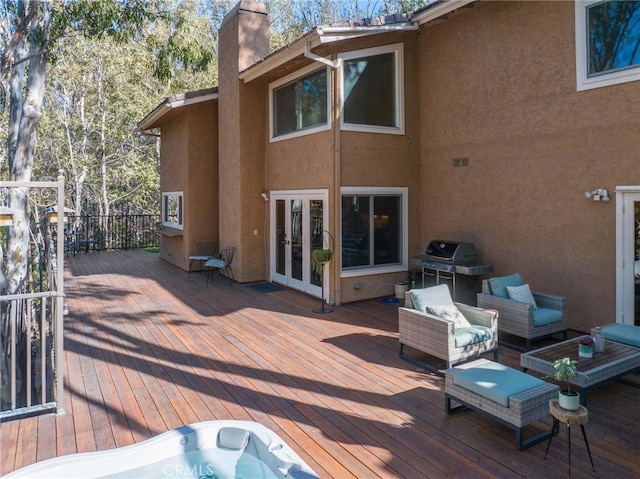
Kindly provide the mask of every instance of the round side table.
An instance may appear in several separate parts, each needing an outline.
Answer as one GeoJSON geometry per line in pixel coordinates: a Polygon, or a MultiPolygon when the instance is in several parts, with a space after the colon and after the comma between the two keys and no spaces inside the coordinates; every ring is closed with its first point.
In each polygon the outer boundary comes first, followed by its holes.
{"type": "Polygon", "coordinates": [[[544,457],[546,458],[553,436],[559,432],[559,425],[561,421],[567,425],[567,443],[569,471],[569,477],[571,477],[571,425],[580,425],[585,443],[589,456],[593,471],[595,472],[595,468],[593,462],[584,426],[589,420],[587,408],[581,405],[577,410],[568,410],[560,407],[558,399],[553,399],[549,401],[549,410],[554,419],[551,433],[544,457]]]}

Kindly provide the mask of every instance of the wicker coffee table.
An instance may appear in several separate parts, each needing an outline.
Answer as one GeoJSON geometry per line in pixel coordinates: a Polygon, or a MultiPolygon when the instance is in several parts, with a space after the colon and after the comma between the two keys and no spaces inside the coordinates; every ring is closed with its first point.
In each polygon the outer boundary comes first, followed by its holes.
{"type": "Polygon", "coordinates": [[[581,403],[586,406],[587,390],[593,387],[621,377],[635,370],[640,368],[640,348],[610,341],[605,341],[605,351],[601,353],[594,353],[592,358],[583,358],[578,356],[578,343],[583,336],[521,354],[521,366],[525,372],[529,369],[547,375],[552,375],[554,371],[553,362],[557,359],[569,357],[573,360],[578,360],[577,370],[583,374],[571,380],[571,384],[579,388],[581,393],[581,403]]]}

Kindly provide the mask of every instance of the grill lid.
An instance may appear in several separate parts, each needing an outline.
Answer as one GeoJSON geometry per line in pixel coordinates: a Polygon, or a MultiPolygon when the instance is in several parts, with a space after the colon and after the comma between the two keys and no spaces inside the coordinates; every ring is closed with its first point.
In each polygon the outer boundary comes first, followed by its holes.
{"type": "Polygon", "coordinates": [[[425,252],[427,259],[449,263],[463,263],[473,261],[475,258],[475,247],[473,243],[468,243],[444,240],[434,240],[429,243],[425,252]]]}

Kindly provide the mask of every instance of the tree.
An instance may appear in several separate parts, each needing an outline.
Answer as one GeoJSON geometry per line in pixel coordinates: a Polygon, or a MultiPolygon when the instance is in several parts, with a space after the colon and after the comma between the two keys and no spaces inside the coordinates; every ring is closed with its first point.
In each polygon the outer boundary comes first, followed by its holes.
{"type": "MultiPolygon", "coordinates": [[[[0,12],[3,22],[0,26],[0,36],[2,51],[0,58],[0,83],[4,89],[0,106],[2,110],[2,119],[6,121],[6,148],[0,149],[7,166],[6,175],[13,181],[30,181],[34,172],[38,135],[45,109],[44,101],[48,76],[48,67],[57,63],[74,44],[65,42],[66,38],[83,39],[109,39],[119,46],[133,39],[141,39],[148,25],[182,25],[181,10],[171,10],[167,0],[81,0],[50,2],[38,0],[5,0],[0,5],[0,12]]],[[[92,144],[100,155],[103,202],[109,204],[106,192],[107,177],[105,165],[110,158],[107,148],[108,99],[107,86],[114,83],[109,76],[104,63],[96,62],[96,76],[101,80],[98,84],[98,141],[92,138],[87,113],[82,104],[77,105],[81,124],[80,134],[82,147],[77,155],[72,143],[73,124],[68,110],[62,118],[79,198],[86,176],[90,170],[79,160],[88,157],[92,144]]],[[[5,200],[14,211],[14,226],[7,231],[6,254],[0,254],[4,259],[0,273],[0,294],[15,294],[27,291],[29,257],[31,249],[30,232],[29,191],[24,188],[11,188],[5,200]]],[[[164,55],[162,75],[170,76],[172,67],[203,69],[211,59],[210,54],[193,40],[183,49],[181,32],[179,28],[165,47],[156,49],[157,56],[164,55]]],[[[8,365],[11,361],[7,334],[10,315],[4,314],[1,319],[0,380],[3,386],[0,404],[7,404],[8,365]]],[[[19,314],[17,329],[20,336],[27,330],[22,323],[26,319],[19,314]]],[[[69,97],[69,91],[63,88],[58,100],[65,102],[69,97]]],[[[18,360],[31,352],[21,347],[16,353],[18,360]]],[[[83,80],[82,84],[87,90],[89,82],[83,80]]],[[[18,337],[16,343],[23,344],[22,337],[18,337]]],[[[80,97],[82,102],[86,97],[85,91],[80,97]]],[[[18,371],[18,383],[22,375],[22,371],[18,371]]],[[[20,395],[23,385],[17,384],[20,395]]]]}

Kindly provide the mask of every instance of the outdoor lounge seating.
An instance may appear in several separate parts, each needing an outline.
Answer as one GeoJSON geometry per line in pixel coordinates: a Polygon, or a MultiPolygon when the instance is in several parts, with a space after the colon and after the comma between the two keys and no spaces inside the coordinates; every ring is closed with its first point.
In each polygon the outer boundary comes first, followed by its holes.
{"type": "Polygon", "coordinates": [[[485,414],[516,431],[516,446],[519,451],[525,449],[549,438],[552,432],[546,431],[525,440],[522,433],[524,427],[549,415],[549,400],[557,398],[559,388],[558,386],[504,365],[484,359],[480,359],[445,370],[445,409],[448,414],[467,407],[485,414]],[[458,402],[460,406],[452,407],[451,400],[458,402]]]}
{"type": "Polygon", "coordinates": [[[448,368],[455,364],[493,351],[495,361],[498,359],[497,338],[497,313],[472,306],[453,302],[447,285],[443,284],[433,287],[408,291],[405,295],[405,307],[399,307],[399,329],[400,357],[442,375],[439,369],[406,354],[404,348],[408,346],[424,353],[445,360],[448,368]]]}
{"type": "MultiPolygon", "coordinates": [[[[513,335],[525,339],[525,351],[531,350],[531,341],[558,333],[562,333],[563,339],[567,338],[566,298],[560,296],[530,291],[529,286],[523,282],[520,273],[507,276],[493,278],[482,281],[482,292],[477,294],[477,303],[478,307],[497,310],[499,315],[499,332],[513,335]]],[[[522,348],[504,341],[505,345],[518,349],[522,348]]]]}

